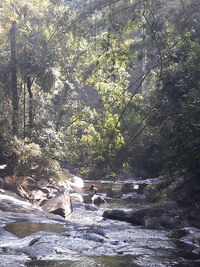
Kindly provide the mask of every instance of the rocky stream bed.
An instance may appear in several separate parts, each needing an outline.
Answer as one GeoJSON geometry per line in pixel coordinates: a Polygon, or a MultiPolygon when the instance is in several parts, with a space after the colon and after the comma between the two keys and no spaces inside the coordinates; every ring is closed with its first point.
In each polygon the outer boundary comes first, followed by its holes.
{"type": "MultiPolygon", "coordinates": [[[[85,181],[83,191],[79,188],[72,195],[72,205],[73,211],[64,218],[57,214],[48,213],[48,206],[45,201],[46,210],[41,208],[42,206],[33,205],[13,193],[1,189],[0,197],[0,266],[4,267],[33,266],[49,267],[54,266],[92,267],[101,266],[110,267],[133,266],[137,267],[154,266],[177,266],[200,267],[200,259],[199,248],[200,232],[197,228],[191,227],[186,222],[178,220],[177,211],[181,213],[175,202],[171,201],[149,204],[144,195],[145,188],[150,184],[157,184],[157,180],[147,180],[142,182],[105,182],[85,181]],[[99,207],[92,204],[81,203],[81,197],[87,198],[89,186],[94,182],[98,189],[98,194],[107,201],[99,207]]],[[[43,192],[35,192],[40,203],[39,195],[43,192]]]]}

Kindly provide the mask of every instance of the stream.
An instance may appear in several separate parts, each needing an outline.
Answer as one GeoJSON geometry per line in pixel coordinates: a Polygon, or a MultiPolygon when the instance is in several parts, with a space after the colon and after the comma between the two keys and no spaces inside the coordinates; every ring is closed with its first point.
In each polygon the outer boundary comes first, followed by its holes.
{"type": "MultiPolygon", "coordinates": [[[[135,204],[130,201],[131,199],[128,194],[123,194],[123,198],[107,198],[106,203],[95,210],[87,210],[80,205],[74,208],[73,213],[67,218],[71,223],[70,225],[29,222],[20,222],[6,225],[5,230],[12,234],[1,242],[0,259],[0,266],[11,266],[16,267],[20,266],[37,267],[66,267],[70,266],[75,267],[94,267],[98,266],[109,267],[146,267],[155,267],[159,266],[168,267],[173,266],[182,267],[186,266],[195,267],[200,266],[199,258],[186,247],[180,245],[176,236],[172,231],[159,230],[149,230],[138,226],[134,226],[129,223],[125,222],[104,219],[102,215],[105,210],[112,208],[129,209],[135,204]]],[[[100,194],[105,197],[105,188],[101,188],[100,194]]],[[[102,185],[96,183],[97,187],[101,187],[102,185]]],[[[107,184],[106,188],[113,185],[107,184]]]]}

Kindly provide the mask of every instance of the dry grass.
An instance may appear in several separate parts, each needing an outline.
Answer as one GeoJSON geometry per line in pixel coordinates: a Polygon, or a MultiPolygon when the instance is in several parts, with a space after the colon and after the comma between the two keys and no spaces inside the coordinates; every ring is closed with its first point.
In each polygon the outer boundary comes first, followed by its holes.
{"type": "Polygon", "coordinates": [[[29,185],[28,176],[22,176],[13,175],[9,176],[6,176],[4,179],[5,182],[13,185],[17,187],[16,188],[22,187],[28,189],[29,185]]]}

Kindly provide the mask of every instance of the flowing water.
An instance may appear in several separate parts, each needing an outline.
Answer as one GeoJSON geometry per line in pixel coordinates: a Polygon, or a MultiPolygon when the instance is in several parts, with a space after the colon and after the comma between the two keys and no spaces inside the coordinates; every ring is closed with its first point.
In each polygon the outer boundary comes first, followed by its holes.
{"type": "MultiPolygon", "coordinates": [[[[99,266],[108,267],[169,267],[173,266],[182,267],[195,267],[200,266],[199,258],[185,248],[178,246],[177,240],[170,231],[164,231],[150,230],[139,227],[133,226],[129,223],[111,220],[107,220],[103,219],[102,215],[105,210],[109,208],[120,208],[129,209],[133,203],[130,203],[130,198],[111,199],[110,197],[105,205],[99,207],[97,211],[91,211],[80,208],[76,208],[72,214],[67,219],[74,223],[72,226],[52,225],[47,224],[25,223],[14,224],[11,226],[7,226],[7,230],[17,235],[22,237],[38,231],[57,232],[55,233],[69,232],[69,239],[66,239],[70,248],[76,248],[77,252],[70,252],[63,258],[62,252],[59,258],[52,255],[52,259],[45,259],[27,261],[23,266],[34,267],[95,267],[99,266]],[[81,234],[91,232],[91,230],[97,233],[101,233],[105,241],[98,243],[98,246],[92,247],[88,247],[88,240],[80,239],[81,234]]],[[[57,242],[60,240],[58,236],[57,242]]]]}

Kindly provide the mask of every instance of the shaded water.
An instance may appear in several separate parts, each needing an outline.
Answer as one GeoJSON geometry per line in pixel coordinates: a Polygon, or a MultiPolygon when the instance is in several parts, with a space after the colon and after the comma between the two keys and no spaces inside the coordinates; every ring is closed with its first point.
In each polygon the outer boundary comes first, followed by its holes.
{"type": "Polygon", "coordinates": [[[133,263],[132,261],[133,257],[129,256],[123,257],[125,256],[121,256],[115,257],[117,256],[112,256],[108,257],[108,256],[95,257],[91,257],[87,256],[89,257],[81,257],[79,260],[77,256],[77,258],[73,260],[56,262],[52,261],[45,261],[47,262],[42,261],[38,261],[27,263],[26,267],[41,267],[39,266],[48,267],[81,267],[97,267],[101,266],[105,267],[109,266],[110,267],[139,267],[139,265],[133,263]]]}
{"type": "Polygon", "coordinates": [[[57,233],[61,233],[66,231],[66,229],[63,225],[59,224],[49,224],[45,223],[27,222],[20,222],[18,223],[14,223],[8,224],[3,228],[7,231],[21,238],[25,237],[32,234],[33,233],[41,231],[57,233]]]}

